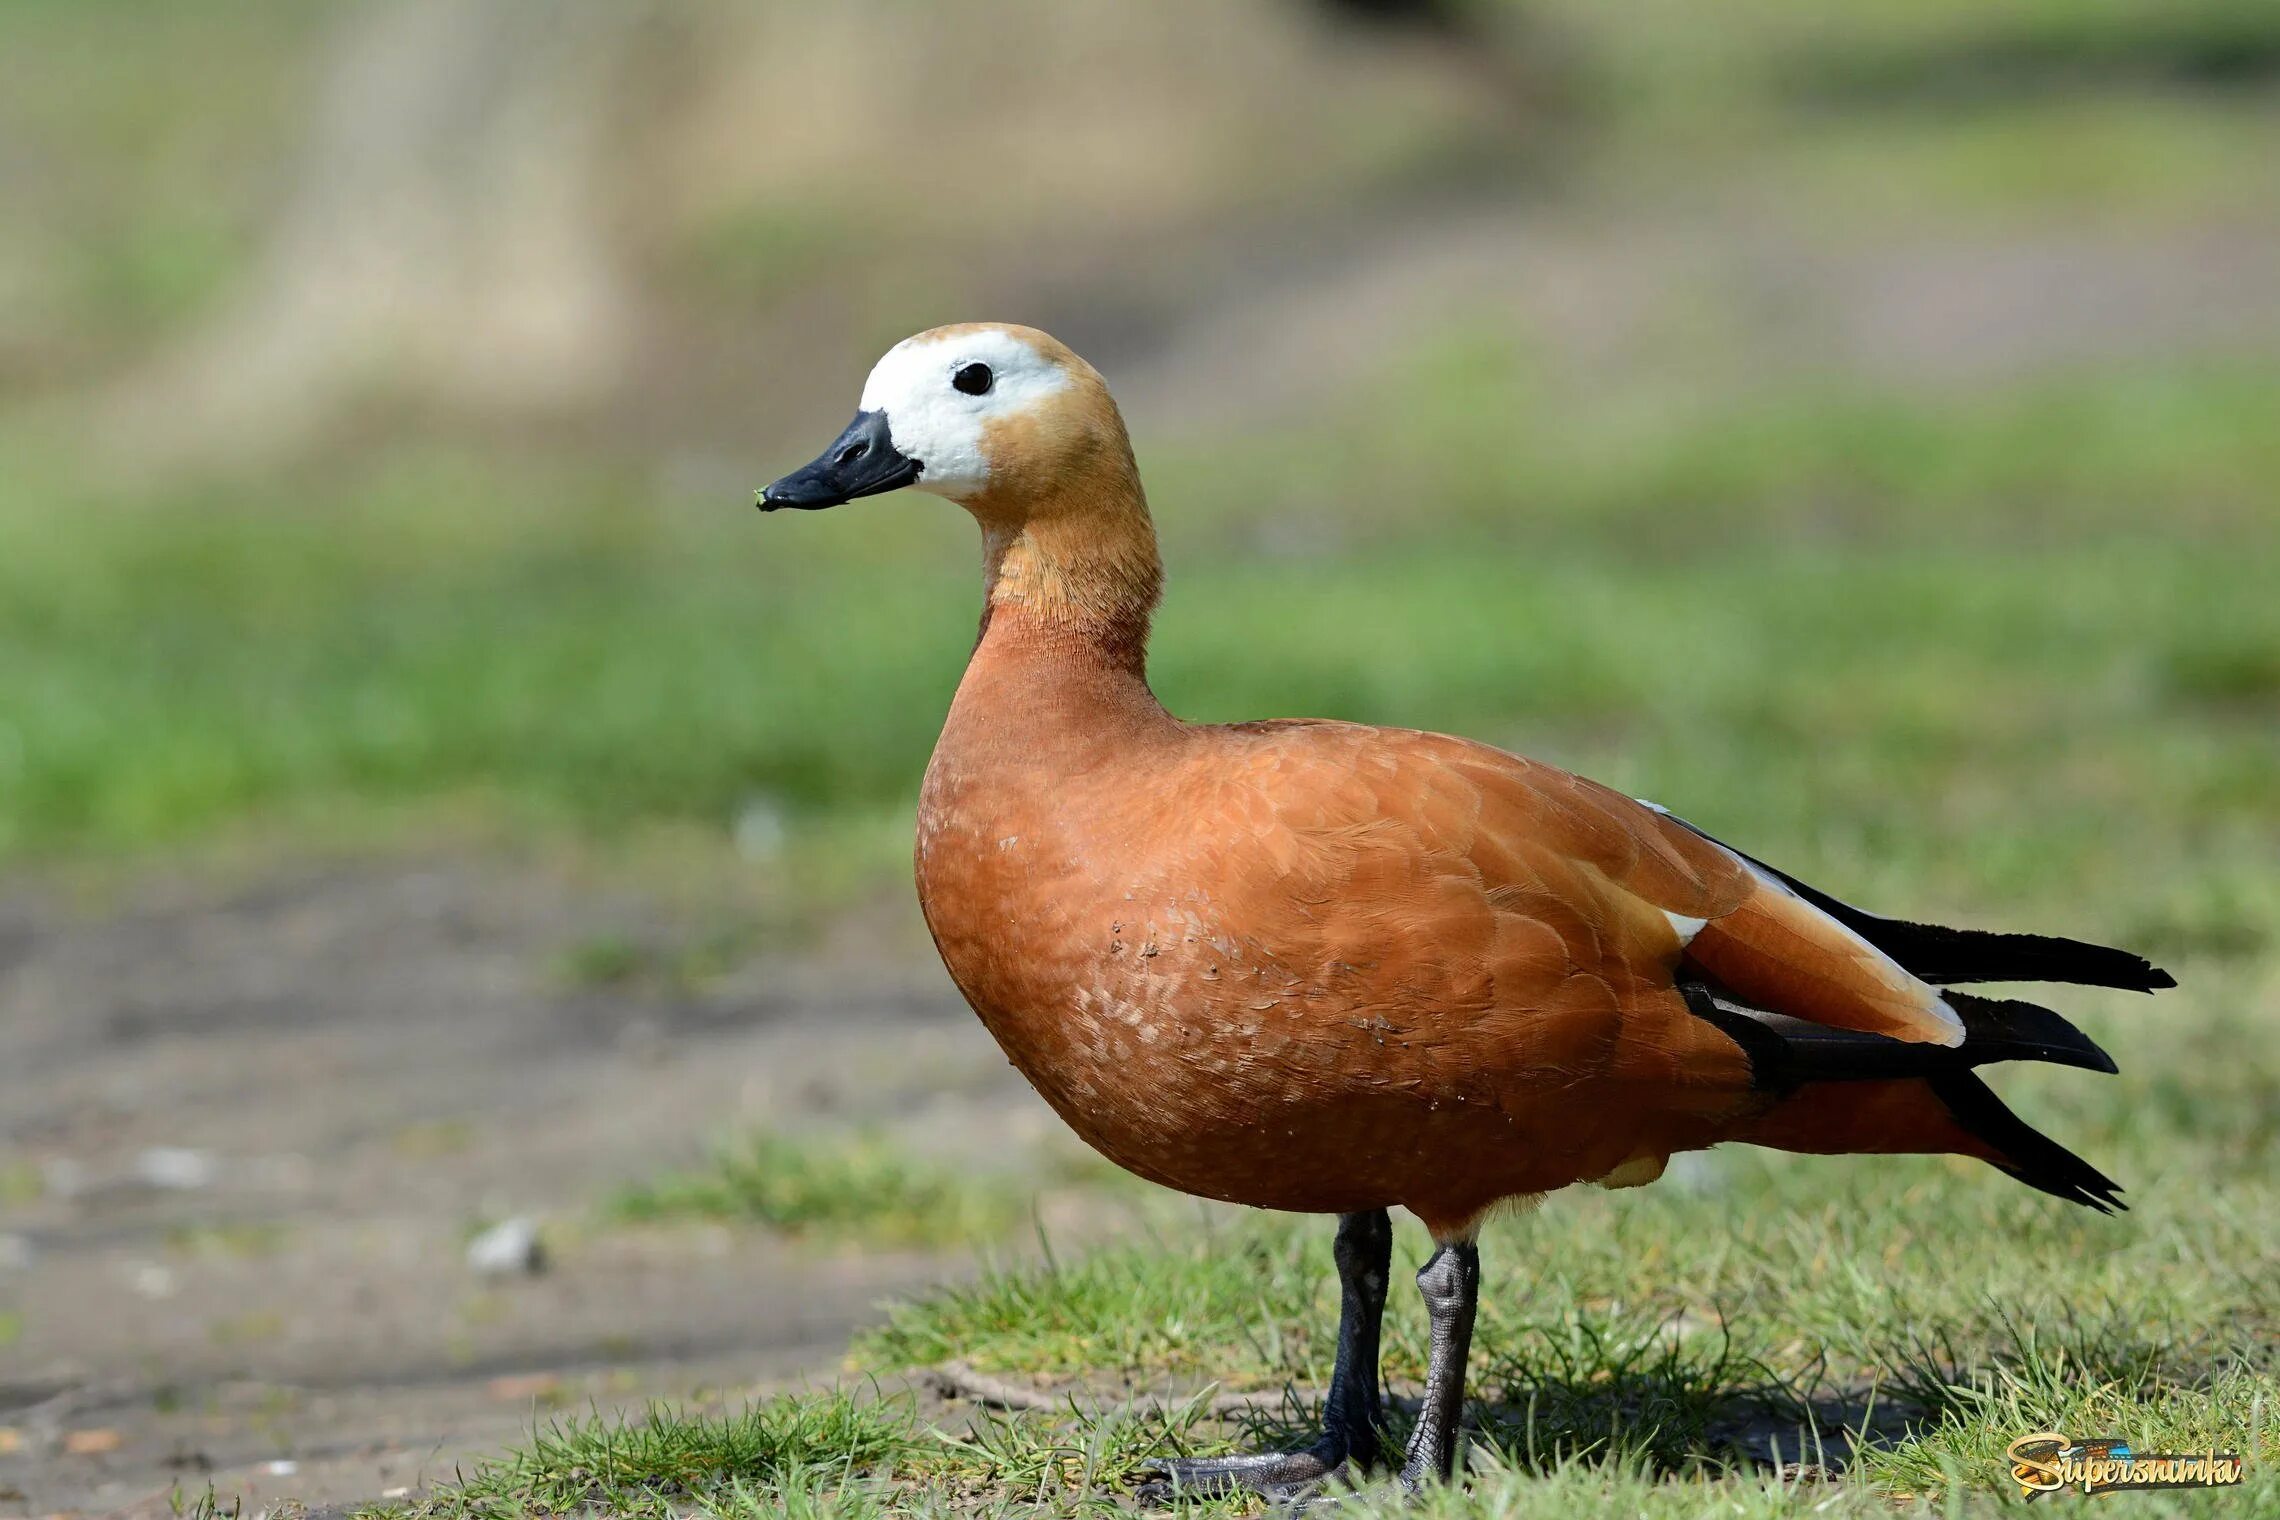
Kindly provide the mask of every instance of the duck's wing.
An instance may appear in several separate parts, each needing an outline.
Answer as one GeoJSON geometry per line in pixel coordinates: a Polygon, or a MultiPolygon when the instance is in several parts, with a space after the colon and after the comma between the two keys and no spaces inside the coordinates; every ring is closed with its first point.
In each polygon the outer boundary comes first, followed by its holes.
{"type": "Polygon", "coordinates": [[[2107,1055],[2059,1015],[2034,1005],[1943,992],[1788,879],[1654,806],[1562,770],[1451,736],[1334,723],[1243,725],[1261,744],[1235,773],[1251,813],[1245,825],[1217,811],[1208,830],[1214,850],[1257,851],[1245,919],[1264,924],[1287,912],[1277,944],[1313,946],[1313,959],[1355,983],[1354,994],[1384,1006],[1487,1010],[1526,1017],[1525,1058],[1572,1066],[1555,1052],[1592,1050],[1622,1069],[1720,1085],[1741,1046],[1757,1087],[1790,1088],[1808,1081],[1920,1077],[2001,1060],[2036,1059],[2112,1071],[2107,1055]]]}
{"type": "Polygon", "coordinates": [[[1782,879],[1657,809],[1570,773],[1474,746],[1448,760],[1477,790],[1482,806],[1471,853],[1486,875],[1525,882],[1581,866],[1615,891],[1596,906],[1599,917],[1658,915],[1668,927],[1668,936],[1627,936],[1654,964],[1634,968],[1643,975],[1711,985],[1738,1004],[1806,1023],[1904,1041],[1955,1047],[1965,1039],[1965,1022],[1945,997],[1844,923],[1788,887],[1782,879]]]}
{"type": "MultiPolygon", "coordinates": [[[[2033,1004],[1941,992],[1866,936],[1896,922],[1852,911],[1706,836],[1662,810],[1547,766],[1459,760],[1485,799],[1476,858],[1525,818],[1540,830],[1534,847],[1580,863],[1670,919],[1675,942],[1666,972],[1699,1026],[1714,1027],[1747,1054],[1752,1085],[1775,1095],[1770,1109],[1727,1130],[1723,1137],[1812,1152],[1952,1151],[1980,1156],[2030,1186],[2103,1211],[2121,1207],[2114,1181],[2013,1115],[1972,1070],[1990,1062],[2025,1058],[2113,1073],[2111,1057],[2060,1015],[2033,1004]]],[[[1939,965],[1958,974],[2015,975],[2022,965],[2075,980],[2151,989],[2172,984],[2165,973],[2124,952],[2026,936],[1988,936],[1899,925],[1905,944],[1936,952],[1939,965]]],[[[1688,1069],[1717,1065],[1658,1022],[1651,999],[1626,1018],[1625,1044],[1667,1045],[1672,1066],[1688,1069]]]]}
{"type": "Polygon", "coordinates": [[[1723,843],[1651,802],[1642,804],[1746,863],[1759,878],[1779,887],[1860,936],[1921,981],[1936,987],[1995,981],[2065,983],[2152,992],[2176,986],[2173,976],[2134,952],[2057,936],[1975,930],[1917,923],[1863,910],[1723,843]]]}

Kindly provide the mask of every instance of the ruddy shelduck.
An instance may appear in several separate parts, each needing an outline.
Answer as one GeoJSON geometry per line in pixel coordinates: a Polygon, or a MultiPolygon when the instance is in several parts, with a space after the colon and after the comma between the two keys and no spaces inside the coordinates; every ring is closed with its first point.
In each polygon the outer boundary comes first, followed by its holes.
{"type": "Polygon", "coordinates": [[[1437,734],[1306,719],[1199,726],[1172,717],[1148,687],[1144,655],[1162,581],[1157,540],[1124,423],[1099,373],[1048,334],[1016,325],[939,327],[895,346],[869,374],[854,421],[820,458],[763,491],[760,507],[817,509],[910,485],[961,504],[981,525],[987,589],[980,633],[923,782],[915,840],[919,901],[948,973],[1014,1064],[1083,1140],[1132,1173],[1190,1194],[1263,1208],[1336,1214],[1341,1330],[1320,1438],[1306,1451],[1155,1463],[1160,1487],[1298,1497],[1343,1468],[1367,1472],[1382,1449],[1377,1347],[1389,1268],[1391,1206],[1414,1212],[1436,1243],[1418,1278],[1431,1328],[1428,1380],[1399,1478],[1410,1487],[1451,1475],[1479,1276],[1476,1231],[1492,1208],[1576,1184],[1651,1182],[1673,1154],[1733,1140],[1812,1153],[1954,1153],[1981,1158],[2031,1187],[2102,1210],[2119,1206],[2114,1182],[2013,1115],[1973,1068],[2023,1058],[2112,1072],[2099,1046],[2048,1009],[1948,990],[1986,980],[2063,982],[2150,991],[2174,983],[2139,956],[2070,940],[1922,926],[1857,909],[1707,835],[1659,807],[1486,745],[1437,734]]]}

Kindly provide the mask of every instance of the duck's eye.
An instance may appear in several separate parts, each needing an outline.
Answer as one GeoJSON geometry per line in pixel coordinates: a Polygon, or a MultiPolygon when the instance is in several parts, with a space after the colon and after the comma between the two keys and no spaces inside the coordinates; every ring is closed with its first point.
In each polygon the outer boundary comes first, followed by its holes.
{"type": "Polygon", "coordinates": [[[978,396],[988,393],[994,384],[994,373],[987,364],[976,362],[964,365],[956,371],[953,377],[953,385],[958,391],[970,395],[978,396]]]}

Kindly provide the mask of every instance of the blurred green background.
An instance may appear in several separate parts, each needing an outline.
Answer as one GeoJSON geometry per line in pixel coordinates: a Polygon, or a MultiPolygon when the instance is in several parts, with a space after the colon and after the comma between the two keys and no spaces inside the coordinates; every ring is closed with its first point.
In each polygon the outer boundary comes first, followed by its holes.
{"type": "Polygon", "coordinates": [[[0,865],[140,857],[256,840],[264,849],[532,839],[749,857],[765,912],[800,915],[898,885],[916,781],[966,648],[979,593],[971,525],[933,498],[898,497],[794,522],[753,517],[749,493],[837,430],[875,353],[912,329],[978,316],[1044,324],[1099,363],[1126,402],[1172,566],[1154,673],[1167,703],[1196,719],[1320,713],[1464,731],[1592,772],[1873,899],[2032,919],[2039,898],[2155,954],[2252,955],[2272,933],[2280,805],[2280,10],[2258,0],[1876,0],[1860,4],[1501,3],[719,3],[0,0],[0,865]]]}

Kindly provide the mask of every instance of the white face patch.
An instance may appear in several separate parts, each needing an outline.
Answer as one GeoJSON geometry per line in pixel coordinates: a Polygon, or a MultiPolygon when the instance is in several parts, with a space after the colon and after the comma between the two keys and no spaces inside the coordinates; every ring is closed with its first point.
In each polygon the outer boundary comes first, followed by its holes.
{"type": "Polygon", "coordinates": [[[1066,372],[1024,342],[1003,330],[985,328],[953,335],[916,337],[896,345],[874,366],[861,395],[859,410],[885,412],[893,448],[922,467],[915,488],[960,501],[979,493],[986,485],[990,470],[984,447],[984,425],[1016,414],[1070,384],[1066,372]],[[991,374],[988,390],[970,395],[953,382],[970,365],[985,365],[991,374]]]}

